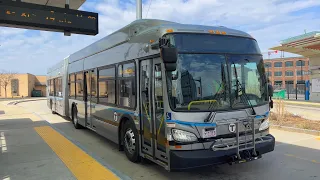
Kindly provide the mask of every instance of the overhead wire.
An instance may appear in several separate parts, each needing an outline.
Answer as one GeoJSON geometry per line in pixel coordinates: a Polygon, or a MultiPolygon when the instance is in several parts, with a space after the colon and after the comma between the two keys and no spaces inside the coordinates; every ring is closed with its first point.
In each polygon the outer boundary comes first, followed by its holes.
{"type": "Polygon", "coordinates": [[[147,11],[145,19],[146,17],[147,19],[148,13],[149,12],[152,2],[152,0],[150,0],[149,6],[147,11]]]}

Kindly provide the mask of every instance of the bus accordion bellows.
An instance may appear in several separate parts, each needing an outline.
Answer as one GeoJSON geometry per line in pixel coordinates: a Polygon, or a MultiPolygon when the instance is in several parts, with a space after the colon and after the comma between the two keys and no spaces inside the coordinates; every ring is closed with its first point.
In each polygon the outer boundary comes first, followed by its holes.
{"type": "Polygon", "coordinates": [[[269,114],[270,110],[268,89],[263,60],[257,41],[247,33],[224,27],[220,27],[183,24],[168,21],[151,19],[137,20],[102,39],[72,54],[56,65],[48,69],[47,80],[47,103],[52,112],[65,116],[71,119],[75,128],[87,128],[111,140],[119,145],[119,150],[123,150],[130,161],[138,162],[144,157],[162,166],[169,171],[186,169],[227,163],[231,164],[252,161],[260,158],[265,154],[274,150],[275,139],[269,132],[269,114]]]}

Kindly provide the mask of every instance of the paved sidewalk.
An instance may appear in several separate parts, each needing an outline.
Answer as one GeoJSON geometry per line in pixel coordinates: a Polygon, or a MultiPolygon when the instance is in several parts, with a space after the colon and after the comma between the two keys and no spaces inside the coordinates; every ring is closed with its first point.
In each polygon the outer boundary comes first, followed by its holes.
{"type": "Polygon", "coordinates": [[[47,122],[43,121],[38,117],[33,114],[28,112],[23,109],[16,106],[7,106],[0,103],[0,110],[5,113],[0,114],[0,136],[1,140],[0,147],[0,179],[26,180],[30,179],[34,180],[37,179],[42,180],[46,179],[59,180],[57,179],[68,180],[76,179],[63,163],[58,157],[38,134],[34,129],[34,127],[48,126],[47,122]]]}
{"type": "Polygon", "coordinates": [[[0,179],[7,180],[71,180],[75,179],[84,180],[95,180],[101,179],[116,180],[121,179],[117,174],[104,166],[80,148],[72,141],[67,138],[39,116],[24,108],[5,101],[0,103],[0,179]]]}

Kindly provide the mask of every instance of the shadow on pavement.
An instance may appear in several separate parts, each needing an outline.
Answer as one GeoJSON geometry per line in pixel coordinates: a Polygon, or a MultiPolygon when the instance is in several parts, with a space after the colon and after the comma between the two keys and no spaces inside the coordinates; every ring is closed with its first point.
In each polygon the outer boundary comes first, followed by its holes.
{"type": "Polygon", "coordinates": [[[123,152],[119,151],[116,144],[88,129],[75,130],[71,121],[63,123],[57,123],[52,125],[63,131],[66,135],[79,143],[87,151],[88,151],[109,165],[127,175],[133,179],[141,180],[158,179],[214,179],[225,180],[272,179],[295,179],[299,180],[303,179],[309,180],[320,179],[319,171],[320,165],[320,142],[312,139],[305,141],[307,146],[309,142],[310,147],[301,146],[278,142],[275,151],[265,155],[260,159],[252,162],[241,164],[237,164],[231,166],[227,164],[209,167],[193,169],[180,172],[169,172],[160,166],[147,160],[137,164],[133,163],[128,160],[123,152]],[[313,143],[318,143],[317,146],[312,147],[313,143]]]}

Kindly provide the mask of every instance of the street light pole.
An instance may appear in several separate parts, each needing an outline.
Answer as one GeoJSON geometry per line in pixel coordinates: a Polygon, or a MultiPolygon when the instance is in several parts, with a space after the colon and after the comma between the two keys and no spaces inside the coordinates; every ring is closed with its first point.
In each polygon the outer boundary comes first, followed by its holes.
{"type": "Polygon", "coordinates": [[[137,20],[142,19],[142,0],[136,0],[136,18],[137,20]]]}

